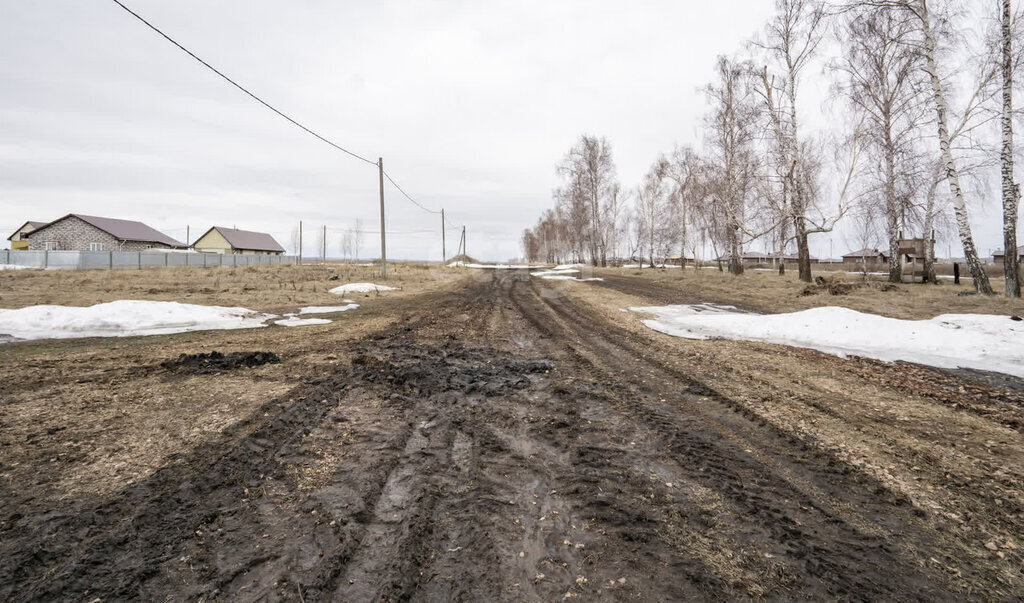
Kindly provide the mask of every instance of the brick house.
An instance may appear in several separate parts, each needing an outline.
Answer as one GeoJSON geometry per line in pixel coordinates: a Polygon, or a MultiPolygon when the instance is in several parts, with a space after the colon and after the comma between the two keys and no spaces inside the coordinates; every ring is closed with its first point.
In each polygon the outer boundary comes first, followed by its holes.
{"type": "Polygon", "coordinates": [[[234,254],[244,253],[249,254],[260,254],[279,255],[284,253],[284,249],[270,234],[244,230],[214,226],[196,240],[192,246],[196,251],[209,253],[234,254]]]}
{"type": "Polygon", "coordinates": [[[140,222],[136,221],[90,216],[79,214],[69,214],[52,222],[43,225],[28,234],[28,250],[112,251],[140,251],[148,249],[186,249],[186,245],[140,222]]]}
{"type": "Polygon", "coordinates": [[[27,250],[29,247],[28,238],[28,234],[37,229],[48,224],[48,222],[32,221],[27,221],[12,233],[7,239],[11,244],[11,250],[27,250]]]}

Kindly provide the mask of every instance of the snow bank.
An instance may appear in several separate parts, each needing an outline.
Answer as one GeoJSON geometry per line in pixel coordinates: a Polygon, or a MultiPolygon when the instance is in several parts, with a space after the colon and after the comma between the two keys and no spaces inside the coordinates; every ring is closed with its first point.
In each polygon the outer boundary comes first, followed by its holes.
{"type": "Polygon", "coordinates": [[[813,349],[843,357],[851,354],[886,361],[907,361],[943,368],[965,368],[994,371],[1024,378],[1024,322],[998,315],[954,314],[941,315],[929,320],[913,321],[890,318],[839,307],[823,307],[792,313],[769,315],[744,314],[728,307],[704,305],[695,306],[632,307],[631,311],[651,313],[657,318],[642,321],[647,327],[670,335],[694,339],[718,338],[776,343],[813,349]]]}
{"type": "Polygon", "coordinates": [[[550,270],[545,270],[531,273],[532,276],[542,276],[540,277],[551,275],[568,275],[575,274],[580,272],[580,270],[572,268],[558,268],[550,270]]]}
{"type": "Polygon", "coordinates": [[[478,269],[499,269],[503,270],[512,269],[527,269],[544,268],[544,266],[539,266],[524,264],[491,264],[465,263],[461,261],[454,261],[447,264],[448,267],[462,267],[478,269]]]}
{"type": "Polygon", "coordinates": [[[354,303],[348,303],[347,305],[339,306],[312,306],[300,308],[298,315],[313,314],[323,314],[341,312],[359,308],[359,305],[354,303]]]}
{"type": "Polygon", "coordinates": [[[171,302],[135,300],[120,300],[87,307],[73,307],[49,305],[34,306],[18,309],[0,309],[0,333],[20,339],[70,338],[85,337],[115,337],[177,333],[202,330],[251,328],[265,326],[265,322],[274,316],[239,307],[206,306],[171,302]]]}
{"type": "Polygon", "coordinates": [[[18,270],[29,269],[29,266],[16,265],[8,264],[0,264],[0,271],[7,270],[18,270]]]}
{"type": "Polygon", "coordinates": [[[371,283],[350,283],[330,289],[329,292],[333,294],[344,295],[350,293],[368,293],[378,291],[389,291],[396,290],[396,288],[384,285],[379,285],[371,283]]]}
{"type": "Polygon", "coordinates": [[[285,319],[275,321],[274,324],[289,327],[293,327],[323,324],[328,324],[332,322],[331,320],[319,318],[300,318],[293,316],[285,319]]]}
{"type": "Polygon", "coordinates": [[[580,278],[574,275],[581,272],[577,269],[563,266],[554,269],[532,272],[531,276],[539,277],[548,280],[570,280],[580,282],[586,282],[603,281],[604,279],[598,277],[580,278]]]}

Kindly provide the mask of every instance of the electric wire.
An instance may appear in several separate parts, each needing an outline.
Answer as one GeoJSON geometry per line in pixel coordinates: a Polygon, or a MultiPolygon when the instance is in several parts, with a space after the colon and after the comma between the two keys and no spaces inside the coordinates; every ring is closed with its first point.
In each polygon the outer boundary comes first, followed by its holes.
{"type": "MultiPolygon", "coordinates": [[[[116,4],[142,23],[198,62],[247,95],[289,122],[328,145],[368,164],[378,166],[378,163],[347,149],[323,136],[289,116],[243,86],[191,51],[127,6],[119,0],[111,0],[116,4]]],[[[432,210],[419,203],[398,184],[386,170],[382,170],[385,177],[406,199],[422,210],[432,214],[441,214],[440,210],[432,210]]],[[[445,221],[453,228],[457,228],[446,219],[445,221]]]]}
{"type": "Polygon", "coordinates": [[[291,123],[329,145],[355,158],[372,165],[377,165],[377,163],[347,149],[321,135],[295,120],[238,83],[198,56],[128,7],[119,0],[111,0],[116,4],[161,36],[200,63],[237,88],[255,100],[291,123]]]}

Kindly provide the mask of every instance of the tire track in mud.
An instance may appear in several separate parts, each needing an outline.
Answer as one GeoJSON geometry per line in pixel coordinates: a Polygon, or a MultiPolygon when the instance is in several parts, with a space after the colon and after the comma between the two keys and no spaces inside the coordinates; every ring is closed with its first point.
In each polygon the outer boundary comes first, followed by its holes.
{"type": "Polygon", "coordinates": [[[918,568],[918,561],[892,549],[892,543],[879,536],[912,529],[920,539],[921,526],[909,509],[899,510],[907,502],[872,480],[774,429],[751,415],[735,412],[745,410],[700,382],[659,363],[649,351],[635,348],[632,334],[583,315],[563,296],[521,292],[530,285],[521,282],[513,291],[512,298],[537,329],[547,332],[552,341],[571,341],[568,352],[615,381],[625,371],[633,376],[618,404],[625,420],[639,420],[645,423],[659,443],[681,458],[698,461],[698,471],[683,471],[685,480],[698,482],[733,503],[749,525],[737,535],[737,549],[745,538],[772,557],[789,560],[796,574],[819,582],[788,586],[792,592],[804,589],[812,596],[891,596],[896,593],[917,598],[935,596],[934,583],[937,577],[918,568]]]}

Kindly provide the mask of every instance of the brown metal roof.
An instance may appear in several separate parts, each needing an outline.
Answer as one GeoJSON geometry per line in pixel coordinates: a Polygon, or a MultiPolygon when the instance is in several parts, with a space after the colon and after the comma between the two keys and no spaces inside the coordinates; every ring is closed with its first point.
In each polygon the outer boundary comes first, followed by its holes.
{"type": "Polygon", "coordinates": [[[860,250],[850,252],[842,256],[843,258],[852,257],[875,257],[879,256],[881,252],[877,249],[865,248],[860,250]]]}
{"type": "Polygon", "coordinates": [[[36,230],[43,226],[47,225],[49,222],[30,221],[27,221],[16,229],[6,240],[12,240],[15,235],[20,231],[27,225],[31,225],[33,228],[33,230],[36,230]]]}
{"type": "Polygon", "coordinates": [[[202,236],[204,236],[213,230],[217,230],[228,242],[235,249],[282,252],[286,251],[270,234],[244,230],[214,226],[202,236]]]}
{"type": "Polygon", "coordinates": [[[69,214],[65,216],[39,227],[33,234],[56,223],[71,217],[78,218],[122,241],[131,241],[161,243],[171,247],[186,248],[185,244],[170,237],[156,230],[141,222],[136,221],[75,214],[69,214]]]}

